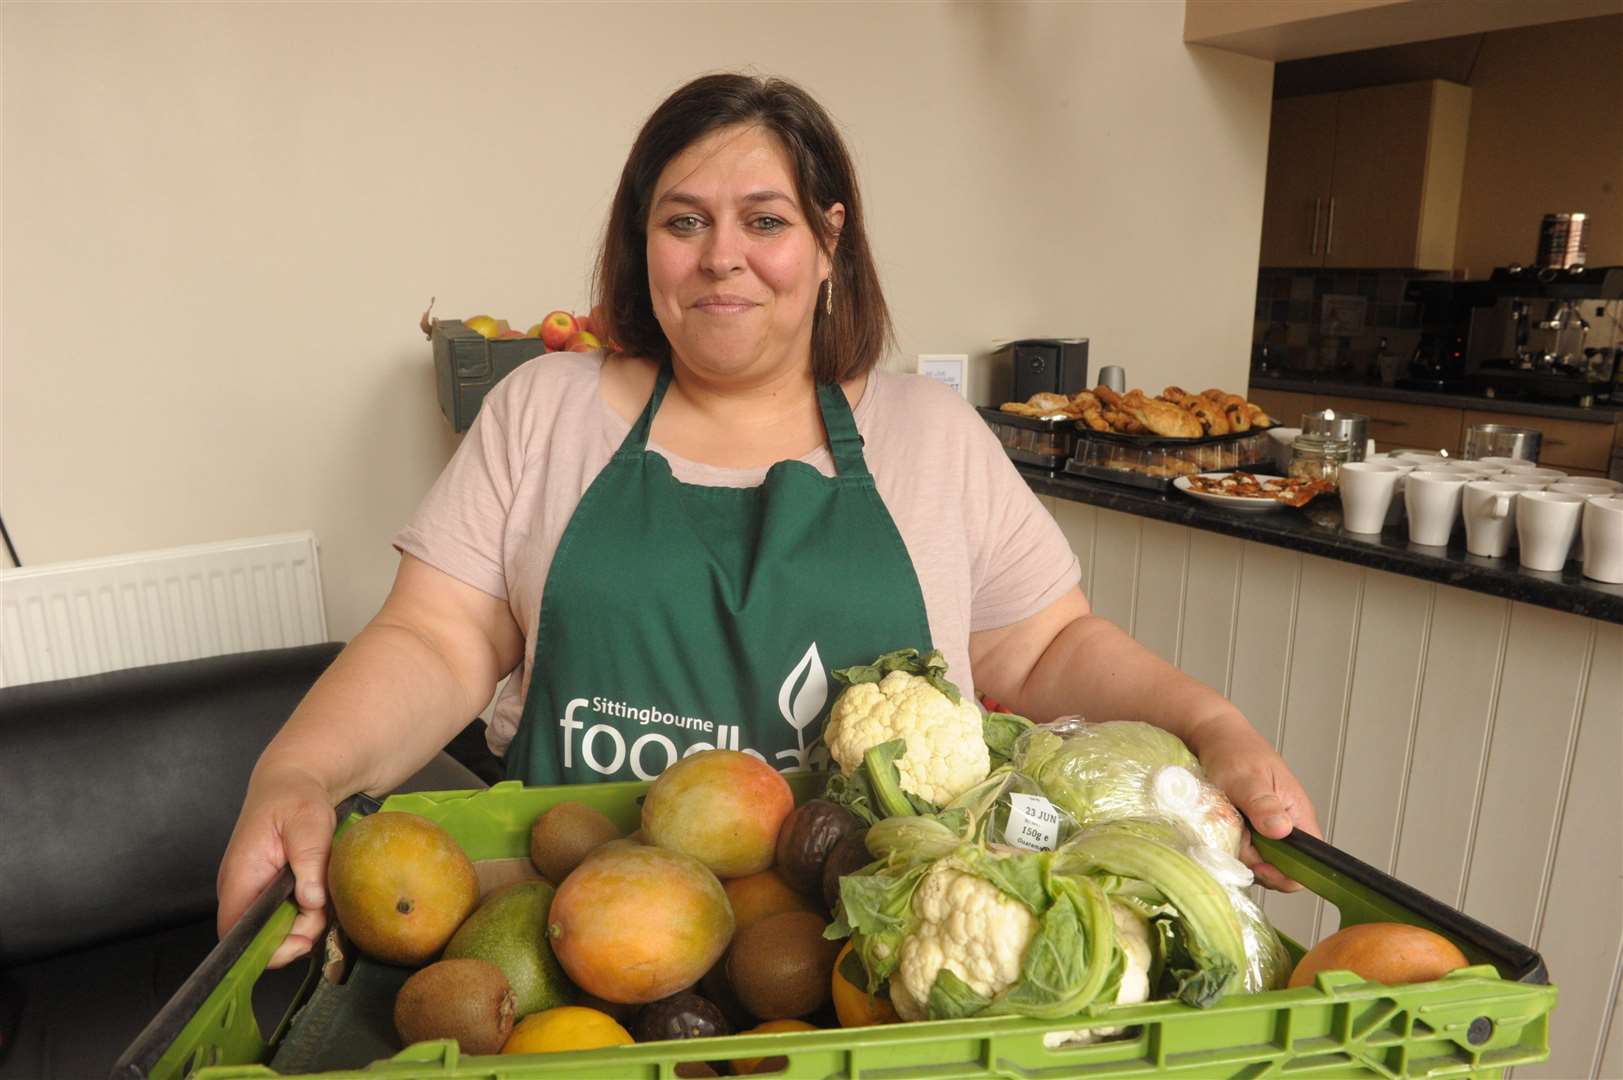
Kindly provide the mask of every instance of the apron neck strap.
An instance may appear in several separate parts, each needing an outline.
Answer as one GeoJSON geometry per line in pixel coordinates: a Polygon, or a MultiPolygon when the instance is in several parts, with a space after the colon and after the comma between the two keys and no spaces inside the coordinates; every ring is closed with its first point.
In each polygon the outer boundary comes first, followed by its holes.
{"type": "Polygon", "coordinates": [[[868,472],[863,453],[864,440],[858,431],[854,416],[845,394],[839,385],[818,383],[817,390],[820,409],[838,476],[867,477],[868,472]]]}
{"type": "MultiPolygon", "coordinates": [[[[836,385],[818,384],[816,388],[820,412],[828,438],[837,476],[868,476],[863,451],[864,441],[858,431],[853,413],[842,389],[836,385]]],[[[660,368],[653,391],[647,404],[616,453],[617,458],[638,458],[646,451],[653,418],[669,388],[673,375],[673,367],[666,362],[660,368]]]]}
{"type": "Polygon", "coordinates": [[[617,452],[616,457],[640,457],[646,450],[653,418],[669,387],[674,372],[669,362],[660,366],[653,391],[644,409],[628,433],[617,452]]]}

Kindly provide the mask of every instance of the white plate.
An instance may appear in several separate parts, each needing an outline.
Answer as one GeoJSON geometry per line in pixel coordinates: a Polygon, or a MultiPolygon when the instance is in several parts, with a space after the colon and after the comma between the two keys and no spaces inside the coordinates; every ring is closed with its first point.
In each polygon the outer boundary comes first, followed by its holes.
{"type": "MultiPolygon", "coordinates": [[[[1255,498],[1203,492],[1191,489],[1189,477],[1180,476],[1174,479],[1174,487],[1191,497],[1215,505],[1237,510],[1256,512],[1283,508],[1288,505],[1274,498],[1255,498]]],[[[1226,472],[1197,474],[1207,478],[1219,478],[1230,475],[1226,472]]]]}

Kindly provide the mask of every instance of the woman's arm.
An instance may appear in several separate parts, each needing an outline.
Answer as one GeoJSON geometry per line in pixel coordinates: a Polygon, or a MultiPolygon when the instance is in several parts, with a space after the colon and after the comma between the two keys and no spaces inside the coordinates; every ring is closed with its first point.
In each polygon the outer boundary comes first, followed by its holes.
{"type": "MultiPolygon", "coordinates": [[[[1134,720],[1152,723],[1180,737],[1200,759],[1209,777],[1266,837],[1282,837],[1294,826],[1319,836],[1319,826],[1305,791],[1267,740],[1221,694],[1177,670],[1108,621],[1093,615],[1080,589],[1074,589],[1042,611],[1013,625],[971,634],[970,653],[976,689],[1014,711],[1043,723],[1065,715],[1082,715],[1091,720],[1134,720]]],[[[1289,891],[1300,887],[1261,861],[1249,842],[1242,855],[1264,884],[1289,891]]]]}
{"type": "Polygon", "coordinates": [[[293,865],[300,916],[272,964],[278,967],[309,949],[323,924],[325,866],[335,823],[334,804],[355,793],[385,794],[418,770],[486,705],[500,677],[517,666],[522,654],[522,634],[505,602],[463,583],[409,555],[404,555],[392,591],[380,611],[324,672],[259,758],[217,880],[219,930],[223,934],[287,862],[293,865]]]}

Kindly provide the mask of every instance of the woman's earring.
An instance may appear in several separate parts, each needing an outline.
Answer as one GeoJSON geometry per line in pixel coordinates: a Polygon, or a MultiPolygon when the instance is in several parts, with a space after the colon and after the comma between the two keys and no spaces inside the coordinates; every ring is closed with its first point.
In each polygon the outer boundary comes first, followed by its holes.
{"type": "Polygon", "coordinates": [[[827,287],[825,298],[825,315],[832,315],[832,298],[833,286],[832,275],[824,281],[827,287]]]}

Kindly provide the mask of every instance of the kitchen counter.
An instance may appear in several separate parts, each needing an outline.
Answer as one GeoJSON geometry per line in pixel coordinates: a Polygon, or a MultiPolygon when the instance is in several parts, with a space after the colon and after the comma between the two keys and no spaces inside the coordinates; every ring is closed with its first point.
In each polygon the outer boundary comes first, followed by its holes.
{"type": "Polygon", "coordinates": [[[1252,373],[1249,378],[1251,387],[1298,393],[1324,393],[1357,398],[1459,408],[1519,415],[1578,420],[1609,424],[1617,423],[1623,408],[1611,403],[1585,407],[1485,397],[1468,393],[1449,393],[1405,389],[1367,382],[1298,376],[1252,373]]]}
{"type": "Polygon", "coordinates": [[[1301,510],[1286,507],[1266,512],[1236,511],[1210,505],[1175,491],[1165,494],[1024,466],[1016,466],[1036,493],[1287,549],[1623,625],[1623,584],[1606,584],[1583,578],[1578,560],[1570,560],[1562,573],[1523,570],[1513,558],[1489,559],[1466,553],[1462,525],[1445,549],[1410,543],[1405,525],[1389,527],[1380,535],[1351,533],[1342,528],[1339,499],[1322,496],[1301,510]]]}

